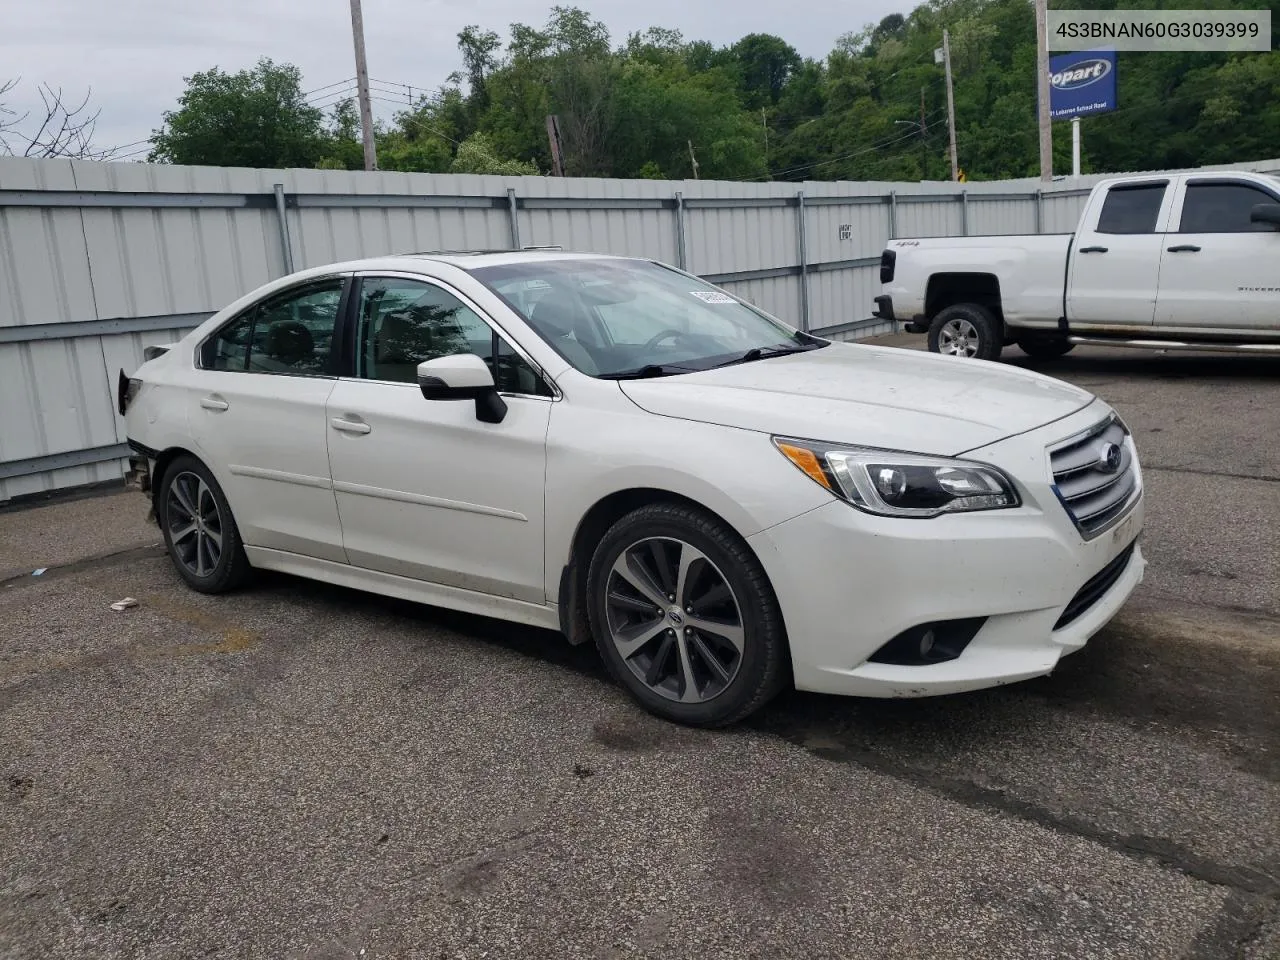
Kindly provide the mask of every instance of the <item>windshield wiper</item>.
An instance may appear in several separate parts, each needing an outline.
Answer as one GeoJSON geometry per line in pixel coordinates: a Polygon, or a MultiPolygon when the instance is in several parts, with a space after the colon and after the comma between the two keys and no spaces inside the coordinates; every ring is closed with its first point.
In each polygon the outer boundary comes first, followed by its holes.
{"type": "Polygon", "coordinates": [[[749,350],[740,356],[716,365],[710,369],[752,362],[763,359],[810,351],[823,345],[821,344],[808,344],[795,346],[757,347],[749,350]]]}
{"type": "Polygon", "coordinates": [[[600,379],[617,380],[634,380],[668,376],[680,373],[690,372],[690,368],[667,365],[650,364],[639,368],[615,373],[600,375],[600,379]]]}

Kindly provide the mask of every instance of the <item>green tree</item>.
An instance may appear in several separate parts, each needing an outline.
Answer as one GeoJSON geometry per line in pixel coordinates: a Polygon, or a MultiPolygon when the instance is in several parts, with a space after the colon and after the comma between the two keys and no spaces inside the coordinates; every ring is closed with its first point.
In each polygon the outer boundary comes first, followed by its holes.
{"type": "Polygon", "coordinates": [[[164,127],[153,134],[151,160],[178,164],[280,168],[312,167],[325,155],[328,144],[321,111],[307,105],[301,89],[301,75],[297,68],[288,64],[277,64],[264,57],[253,68],[230,74],[215,68],[186,77],[187,86],[176,110],[164,112],[164,127]]]}
{"type": "Polygon", "coordinates": [[[460,145],[449,172],[471,174],[506,175],[516,176],[521,175],[536,176],[540,172],[533,164],[517,160],[502,160],[496,153],[493,146],[483,133],[476,133],[460,145]]]}
{"type": "Polygon", "coordinates": [[[324,153],[315,166],[325,169],[343,169],[356,170],[363,169],[364,161],[358,109],[354,99],[346,99],[331,107],[325,139],[324,153]]]}
{"type": "Polygon", "coordinates": [[[750,34],[740,40],[730,48],[729,52],[736,67],[746,107],[754,109],[777,103],[787,82],[803,61],[796,50],[779,37],[766,34],[750,34]]]}
{"type": "Polygon", "coordinates": [[[489,105],[487,83],[488,77],[497,64],[496,52],[502,47],[498,33],[482,30],[477,26],[467,26],[458,35],[458,42],[470,91],[469,105],[474,115],[479,116],[489,105]]]}

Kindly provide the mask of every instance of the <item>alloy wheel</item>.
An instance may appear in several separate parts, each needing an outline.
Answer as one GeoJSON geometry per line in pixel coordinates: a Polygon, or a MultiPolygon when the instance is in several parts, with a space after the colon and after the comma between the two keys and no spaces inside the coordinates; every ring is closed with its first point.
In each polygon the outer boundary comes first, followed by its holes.
{"type": "Polygon", "coordinates": [[[184,472],[177,475],[169,486],[166,504],[168,530],[175,558],[191,573],[202,578],[211,575],[217,567],[222,554],[224,530],[221,514],[211,488],[197,473],[184,472]]]}
{"type": "Polygon", "coordinates": [[[940,329],[938,339],[939,353],[955,356],[972,358],[978,353],[979,343],[979,334],[973,323],[963,318],[955,318],[944,324],[940,329]]]}
{"type": "Polygon", "coordinates": [[[716,697],[732,683],[740,669],[746,640],[740,604],[723,572],[697,548],[680,539],[658,537],[639,540],[622,551],[607,577],[605,605],[609,635],[624,664],[653,692],[671,701],[700,704],[716,697]]]}

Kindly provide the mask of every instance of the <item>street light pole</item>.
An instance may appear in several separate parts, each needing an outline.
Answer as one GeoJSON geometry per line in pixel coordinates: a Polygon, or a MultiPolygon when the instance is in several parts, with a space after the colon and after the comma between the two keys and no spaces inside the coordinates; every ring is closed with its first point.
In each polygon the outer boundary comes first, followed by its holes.
{"type": "Polygon", "coordinates": [[[350,0],[351,15],[356,64],[356,73],[361,119],[365,170],[372,171],[377,170],[377,165],[369,82],[365,50],[361,4],[361,0],[350,0]]]}

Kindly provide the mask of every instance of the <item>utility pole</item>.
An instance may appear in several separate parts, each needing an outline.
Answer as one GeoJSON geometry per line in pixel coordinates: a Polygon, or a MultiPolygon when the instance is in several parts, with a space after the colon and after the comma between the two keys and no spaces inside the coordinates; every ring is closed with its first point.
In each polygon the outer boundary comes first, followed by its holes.
{"type": "Polygon", "coordinates": [[[360,108],[365,167],[366,171],[373,171],[377,169],[376,153],[368,73],[365,51],[361,0],[350,0],[352,25],[356,63],[356,75],[360,108]]]}
{"type": "Polygon", "coordinates": [[[943,38],[943,53],[945,68],[950,146],[951,175],[953,181],[958,181],[958,166],[956,140],[953,86],[951,63],[949,51],[949,32],[944,29],[943,38]]]}
{"type": "Polygon", "coordinates": [[[552,172],[554,176],[561,177],[565,176],[562,146],[558,121],[558,117],[554,115],[547,115],[546,120],[546,126],[549,140],[552,162],[552,172]]]}
{"type": "Polygon", "coordinates": [[[699,169],[698,164],[691,139],[688,142],[689,152],[692,164],[693,174],[695,180],[699,179],[699,169]]]}
{"type": "Polygon", "coordinates": [[[764,135],[764,149],[766,170],[766,174],[771,178],[769,163],[769,150],[768,133],[766,109],[762,106],[761,110],[764,135]]]}
{"type": "Polygon", "coordinates": [[[1038,77],[1037,87],[1040,164],[1042,181],[1047,183],[1052,181],[1052,141],[1048,43],[1047,34],[1047,0],[1035,0],[1035,10],[1037,41],[1037,67],[1038,77]]]}
{"type": "Polygon", "coordinates": [[[927,156],[928,152],[927,141],[925,98],[926,88],[922,85],[921,90],[920,113],[921,157],[921,180],[927,179],[927,156]]]}

